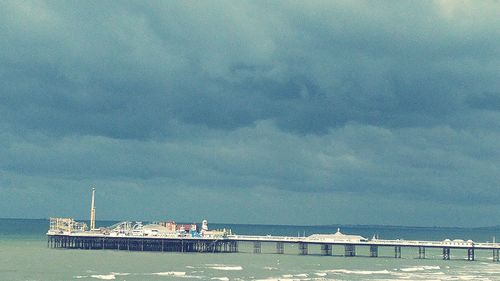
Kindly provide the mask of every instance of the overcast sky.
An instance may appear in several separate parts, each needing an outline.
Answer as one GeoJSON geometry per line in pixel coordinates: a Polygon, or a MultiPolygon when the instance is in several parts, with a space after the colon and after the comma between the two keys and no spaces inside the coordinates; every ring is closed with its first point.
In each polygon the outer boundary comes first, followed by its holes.
{"type": "Polygon", "coordinates": [[[500,225],[500,54],[500,1],[337,1],[0,1],[0,217],[39,218],[54,216],[89,218],[90,186],[97,187],[97,219],[110,219],[198,221],[282,224],[378,224],[435,226],[500,225]]]}

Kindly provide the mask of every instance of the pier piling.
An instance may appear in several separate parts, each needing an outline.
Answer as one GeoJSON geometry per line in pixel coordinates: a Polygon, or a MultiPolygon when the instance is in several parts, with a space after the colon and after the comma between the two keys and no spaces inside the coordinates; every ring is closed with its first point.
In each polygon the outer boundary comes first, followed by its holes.
{"type": "Polygon", "coordinates": [[[284,254],[284,243],[282,242],[276,242],[276,253],[279,254],[284,254]]]}
{"type": "Polygon", "coordinates": [[[425,254],[426,256],[425,251],[425,247],[418,247],[419,253],[419,254],[418,258],[421,259],[425,259],[425,254]]]}
{"type": "Polygon", "coordinates": [[[253,253],[260,254],[261,252],[261,243],[260,241],[256,241],[252,244],[254,244],[253,253]]]}
{"type": "Polygon", "coordinates": [[[450,248],[445,247],[444,249],[443,247],[443,260],[450,260],[451,256],[450,255],[450,248]]]}
{"type": "Polygon", "coordinates": [[[469,248],[467,249],[468,255],[468,260],[470,261],[474,261],[475,259],[475,257],[474,248],[469,248]]]}
{"type": "Polygon", "coordinates": [[[378,246],[376,246],[372,245],[371,247],[370,245],[370,257],[378,257],[378,246]]]}
{"type": "Polygon", "coordinates": [[[308,244],[306,243],[299,242],[299,254],[302,255],[307,255],[308,253],[308,244]]]}
{"type": "Polygon", "coordinates": [[[352,257],[356,255],[356,246],[352,244],[347,244],[343,247],[345,247],[345,255],[343,256],[348,257],[352,257]]]}
{"type": "Polygon", "coordinates": [[[74,237],[66,235],[52,235],[48,237],[47,243],[48,247],[53,248],[82,249],[93,250],[107,249],[137,251],[184,252],[238,252],[238,241],[210,240],[193,241],[182,239],[143,238],[131,238],[91,237],[74,237]]]}
{"type": "Polygon", "coordinates": [[[397,258],[401,258],[401,246],[395,246],[394,250],[395,252],[394,257],[397,258]]]}
{"type": "Polygon", "coordinates": [[[499,262],[500,260],[500,249],[493,249],[493,261],[495,262],[499,262]]]}
{"type": "Polygon", "coordinates": [[[331,255],[332,255],[332,245],[328,244],[322,244],[321,247],[321,254],[326,256],[331,255]]]}

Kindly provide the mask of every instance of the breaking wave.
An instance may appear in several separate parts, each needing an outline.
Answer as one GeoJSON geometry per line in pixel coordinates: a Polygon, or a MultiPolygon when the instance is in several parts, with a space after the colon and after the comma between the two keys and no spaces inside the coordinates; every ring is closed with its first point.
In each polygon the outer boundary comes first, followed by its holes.
{"type": "Polygon", "coordinates": [[[186,272],[179,272],[173,271],[169,271],[167,272],[163,272],[151,273],[152,275],[163,276],[176,276],[178,277],[187,275],[186,274],[186,272]]]}
{"type": "Polygon", "coordinates": [[[91,278],[99,279],[104,280],[115,280],[116,278],[117,277],[113,274],[108,274],[106,275],[90,275],[91,278]]]}

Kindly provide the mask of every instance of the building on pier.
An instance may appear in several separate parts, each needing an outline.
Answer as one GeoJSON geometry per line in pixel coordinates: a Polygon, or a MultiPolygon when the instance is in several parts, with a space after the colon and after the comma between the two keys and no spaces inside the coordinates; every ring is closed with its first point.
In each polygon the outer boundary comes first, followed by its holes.
{"type": "Polygon", "coordinates": [[[49,227],[48,234],[63,234],[76,233],[85,232],[87,227],[88,226],[84,223],[75,221],[74,219],[68,218],[55,218],[51,217],[49,220],[49,227]]]}
{"type": "Polygon", "coordinates": [[[368,241],[368,239],[358,235],[350,235],[341,233],[340,228],[338,228],[336,233],[332,234],[314,234],[309,236],[308,238],[312,240],[325,241],[350,242],[364,242],[368,241]]]}

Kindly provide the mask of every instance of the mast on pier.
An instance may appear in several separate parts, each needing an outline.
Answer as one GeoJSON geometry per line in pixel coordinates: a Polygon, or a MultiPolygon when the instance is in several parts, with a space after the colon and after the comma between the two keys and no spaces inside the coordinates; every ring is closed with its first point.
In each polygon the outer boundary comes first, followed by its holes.
{"type": "Polygon", "coordinates": [[[91,231],[95,229],[95,188],[92,188],[91,204],[90,221],[90,229],[91,231]]]}

